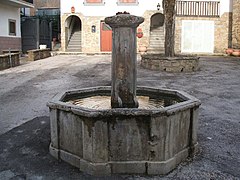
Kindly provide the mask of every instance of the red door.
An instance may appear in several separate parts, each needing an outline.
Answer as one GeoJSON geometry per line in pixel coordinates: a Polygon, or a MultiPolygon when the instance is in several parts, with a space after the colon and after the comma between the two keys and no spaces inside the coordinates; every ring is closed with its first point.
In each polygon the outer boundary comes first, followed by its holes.
{"type": "Polygon", "coordinates": [[[106,24],[103,22],[101,22],[101,51],[112,51],[112,32],[111,27],[106,24]]]}

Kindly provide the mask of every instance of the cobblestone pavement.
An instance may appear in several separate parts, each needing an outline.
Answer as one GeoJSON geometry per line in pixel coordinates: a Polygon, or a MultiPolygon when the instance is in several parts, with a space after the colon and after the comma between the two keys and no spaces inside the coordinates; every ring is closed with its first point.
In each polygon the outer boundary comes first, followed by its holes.
{"type": "Polygon", "coordinates": [[[110,69],[111,55],[79,56],[62,56],[60,55],[29,63],[10,69],[0,71],[0,180],[10,179],[18,180],[27,179],[31,180],[74,179],[190,179],[202,180],[217,179],[240,179],[240,108],[240,59],[227,57],[201,57],[200,62],[201,66],[201,70],[197,72],[187,73],[171,73],[152,71],[144,69],[138,65],[138,85],[154,87],[176,89],[184,91],[196,97],[202,101],[200,109],[198,140],[200,147],[200,152],[194,158],[189,159],[182,163],[173,171],[165,176],[145,176],[117,175],[109,177],[95,177],[81,173],[75,168],[63,162],[59,162],[49,155],[48,148],[50,141],[49,118],[48,109],[45,104],[58,93],[71,89],[75,89],[94,86],[110,85],[110,69]]]}

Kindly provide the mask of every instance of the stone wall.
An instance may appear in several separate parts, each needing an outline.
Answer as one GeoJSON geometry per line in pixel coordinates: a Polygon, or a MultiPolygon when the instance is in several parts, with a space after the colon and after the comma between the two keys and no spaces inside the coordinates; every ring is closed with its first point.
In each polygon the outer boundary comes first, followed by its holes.
{"type": "Polygon", "coordinates": [[[101,40],[100,36],[101,26],[101,21],[105,20],[104,19],[104,17],[84,17],[82,24],[82,32],[85,32],[83,33],[82,34],[82,51],[85,52],[100,52],[101,40]],[[91,30],[91,28],[93,25],[96,26],[96,31],[94,34],[91,30]]]}
{"type": "Polygon", "coordinates": [[[225,49],[228,48],[229,42],[230,42],[229,35],[231,29],[230,24],[229,18],[231,17],[231,13],[224,13],[220,18],[204,17],[176,17],[175,42],[175,52],[177,53],[181,53],[181,46],[182,26],[182,20],[203,20],[214,21],[214,53],[224,53],[225,49]]]}
{"type": "Polygon", "coordinates": [[[138,40],[138,45],[141,45],[149,47],[150,32],[151,18],[154,14],[159,13],[163,13],[162,11],[152,10],[148,10],[143,14],[144,20],[144,22],[138,27],[142,28],[143,32],[143,37],[139,39],[138,40]]]}
{"type": "Polygon", "coordinates": [[[240,0],[233,0],[233,16],[232,33],[232,47],[235,48],[240,48],[240,0]]]}
{"type": "Polygon", "coordinates": [[[48,47],[47,49],[43,49],[29,50],[28,53],[28,59],[29,61],[33,61],[46,58],[51,56],[50,51],[50,50],[48,47]]]}
{"type": "Polygon", "coordinates": [[[199,57],[193,56],[182,56],[168,57],[162,56],[159,54],[147,54],[141,56],[141,66],[147,69],[160,71],[173,72],[190,72],[199,70],[199,57]]]}
{"type": "Polygon", "coordinates": [[[19,50],[21,51],[21,38],[13,37],[0,37],[0,54],[1,54],[3,50],[8,50],[9,48],[19,50]]]}
{"type": "Polygon", "coordinates": [[[19,54],[20,53],[11,53],[13,54],[8,55],[10,54],[6,54],[0,55],[0,70],[6,69],[12,67],[14,67],[20,65],[19,54]]]}
{"type": "MultiPolygon", "coordinates": [[[[82,52],[88,53],[89,52],[100,52],[101,50],[101,40],[100,36],[101,30],[101,21],[104,21],[105,17],[99,16],[92,16],[90,17],[84,16],[80,13],[66,13],[62,15],[61,20],[62,31],[61,36],[61,46],[63,51],[66,51],[66,34],[65,30],[66,22],[67,18],[71,16],[72,15],[78,16],[80,19],[82,23],[82,34],[82,52]],[[96,32],[92,34],[91,29],[92,25],[96,25],[96,32]]],[[[156,13],[163,13],[160,11],[150,10],[144,12],[143,16],[145,20],[138,28],[142,28],[143,32],[143,37],[141,38],[137,38],[137,42],[138,46],[142,45],[147,46],[149,46],[150,29],[151,17],[156,13]]]]}

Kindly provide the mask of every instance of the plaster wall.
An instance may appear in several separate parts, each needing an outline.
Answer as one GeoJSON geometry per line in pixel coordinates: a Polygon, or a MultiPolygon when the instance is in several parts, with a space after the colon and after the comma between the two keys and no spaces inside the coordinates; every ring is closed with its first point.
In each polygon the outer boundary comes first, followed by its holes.
{"type": "Polygon", "coordinates": [[[158,2],[161,6],[163,1],[159,0],[153,0],[149,1],[143,0],[138,0],[138,4],[134,5],[119,5],[117,4],[117,0],[104,0],[104,3],[100,5],[88,5],[84,3],[84,0],[73,0],[70,2],[65,0],[61,0],[61,12],[62,14],[71,12],[71,7],[74,6],[75,8],[75,12],[78,13],[82,13],[82,15],[87,16],[110,16],[114,15],[118,12],[121,12],[126,11],[133,15],[142,16],[145,11],[148,10],[157,10],[157,6],[158,2]]]}
{"type": "Polygon", "coordinates": [[[0,36],[5,37],[21,37],[20,24],[20,9],[16,7],[4,5],[0,3],[0,36]],[[9,23],[8,21],[9,19],[17,21],[16,22],[16,36],[13,36],[9,35],[9,23]]]}

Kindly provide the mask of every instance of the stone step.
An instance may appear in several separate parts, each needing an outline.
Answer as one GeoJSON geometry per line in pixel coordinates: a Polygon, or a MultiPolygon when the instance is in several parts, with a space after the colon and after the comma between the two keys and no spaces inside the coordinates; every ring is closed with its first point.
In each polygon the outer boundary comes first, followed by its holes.
{"type": "Polygon", "coordinates": [[[79,44],[77,45],[68,45],[68,48],[80,48],[82,46],[79,44]]]}
{"type": "Polygon", "coordinates": [[[163,33],[165,31],[163,30],[156,30],[154,31],[150,31],[150,34],[159,33],[163,33]]]}
{"type": "Polygon", "coordinates": [[[81,41],[81,38],[70,38],[70,41],[81,41]]]}
{"type": "Polygon", "coordinates": [[[81,44],[81,41],[79,40],[70,40],[68,44],[73,44],[74,45],[81,44]]]}
{"type": "Polygon", "coordinates": [[[68,49],[65,51],[70,52],[81,52],[81,48],[77,48],[79,49],[68,49]]]}
{"type": "Polygon", "coordinates": [[[160,45],[158,46],[163,45],[166,43],[162,42],[151,42],[150,41],[149,46],[157,46],[160,45]]]}
{"type": "Polygon", "coordinates": [[[154,51],[163,50],[164,52],[164,46],[162,47],[149,47],[148,46],[147,51],[154,51]]]}
{"type": "Polygon", "coordinates": [[[155,37],[157,38],[150,38],[150,42],[155,41],[164,41],[164,38],[157,37],[159,38],[155,37]]]}
{"type": "Polygon", "coordinates": [[[164,49],[151,49],[146,51],[148,52],[146,53],[154,53],[152,54],[164,53],[165,52],[164,49]]]}
{"type": "Polygon", "coordinates": [[[82,36],[74,35],[70,37],[70,39],[75,38],[80,39],[81,37],[82,36]]]}

